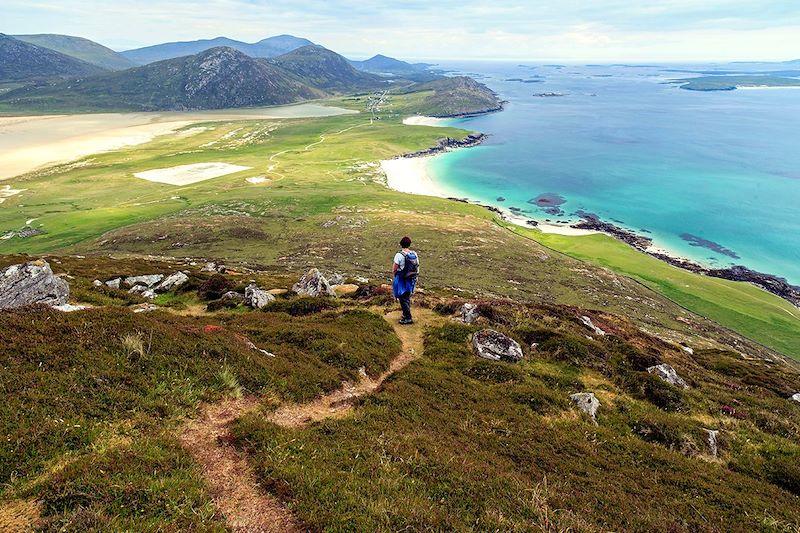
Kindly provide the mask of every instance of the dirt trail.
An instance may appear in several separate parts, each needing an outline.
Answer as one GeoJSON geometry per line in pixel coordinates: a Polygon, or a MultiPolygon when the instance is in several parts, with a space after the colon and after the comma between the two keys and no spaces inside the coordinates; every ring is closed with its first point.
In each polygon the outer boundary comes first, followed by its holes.
{"type": "MultiPolygon", "coordinates": [[[[200,466],[214,502],[225,517],[229,528],[236,533],[293,533],[303,531],[302,527],[281,501],[260,488],[255,472],[245,456],[229,444],[230,438],[229,427],[235,420],[259,407],[260,401],[256,398],[249,397],[240,399],[229,399],[205,407],[198,418],[188,421],[181,430],[179,437],[183,445],[200,466]]],[[[402,351],[390,364],[389,368],[375,379],[365,376],[355,385],[349,384],[309,403],[287,405],[276,410],[269,418],[272,422],[285,427],[300,427],[326,418],[342,416],[352,409],[353,400],[376,389],[388,377],[406,366],[422,353],[424,327],[436,320],[434,313],[425,309],[416,309],[415,314],[418,322],[410,326],[399,326],[400,311],[383,316],[391,324],[402,343],[402,351]]]]}
{"type": "Polygon", "coordinates": [[[310,402],[302,404],[288,404],[277,409],[268,419],[274,423],[284,427],[300,427],[327,418],[344,416],[350,409],[355,399],[373,391],[388,377],[406,366],[420,355],[423,349],[423,327],[434,319],[434,314],[429,310],[418,308],[415,312],[417,322],[410,326],[402,326],[397,323],[401,315],[399,311],[384,315],[393,327],[403,346],[401,354],[392,361],[388,369],[375,379],[363,375],[360,381],[355,384],[346,384],[341,388],[310,402]]]}
{"type": "Polygon", "coordinates": [[[217,507],[224,514],[229,529],[238,533],[290,533],[302,531],[291,513],[279,500],[260,489],[255,473],[245,456],[228,443],[230,423],[258,407],[260,402],[254,398],[227,400],[206,407],[198,418],[190,421],[183,427],[180,436],[181,442],[201,467],[212,497],[217,507]]]}

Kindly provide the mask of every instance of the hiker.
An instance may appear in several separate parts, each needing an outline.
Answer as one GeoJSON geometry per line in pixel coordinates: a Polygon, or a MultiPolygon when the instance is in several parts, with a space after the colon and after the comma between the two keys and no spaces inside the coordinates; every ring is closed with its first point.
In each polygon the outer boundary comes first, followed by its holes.
{"type": "Polygon", "coordinates": [[[411,297],[416,287],[417,279],[419,271],[419,258],[415,251],[410,249],[412,241],[407,235],[400,240],[401,251],[395,255],[394,259],[392,272],[393,278],[393,295],[399,300],[403,314],[400,324],[413,324],[413,320],[411,312],[411,297]]]}

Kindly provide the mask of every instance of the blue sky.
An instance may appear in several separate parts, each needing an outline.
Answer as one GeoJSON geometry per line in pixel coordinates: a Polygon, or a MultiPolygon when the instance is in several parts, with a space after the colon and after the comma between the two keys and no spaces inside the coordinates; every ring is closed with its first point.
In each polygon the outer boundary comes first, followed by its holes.
{"type": "Polygon", "coordinates": [[[32,33],[59,33],[84,36],[118,50],[171,41],[223,36],[250,42],[275,34],[288,33],[307,38],[352,58],[381,53],[407,59],[506,59],[582,61],[613,60],[639,61],[772,60],[800,58],[800,0],[524,0],[412,0],[388,2],[373,0],[174,0],[169,2],[152,0],[0,0],[0,32],[11,34],[32,33]]]}

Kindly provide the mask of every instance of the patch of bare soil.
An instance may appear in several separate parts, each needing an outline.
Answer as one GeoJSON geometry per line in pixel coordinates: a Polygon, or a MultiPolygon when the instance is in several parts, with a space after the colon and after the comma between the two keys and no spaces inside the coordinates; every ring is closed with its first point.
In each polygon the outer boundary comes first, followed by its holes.
{"type": "Polygon", "coordinates": [[[276,498],[260,488],[254,471],[244,455],[229,444],[229,426],[233,421],[259,406],[259,401],[253,398],[227,400],[206,407],[199,417],[188,422],[181,431],[180,440],[200,466],[214,502],[225,518],[228,526],[235,533],[290,533],[303,531],[289,510],[276,498]]]}

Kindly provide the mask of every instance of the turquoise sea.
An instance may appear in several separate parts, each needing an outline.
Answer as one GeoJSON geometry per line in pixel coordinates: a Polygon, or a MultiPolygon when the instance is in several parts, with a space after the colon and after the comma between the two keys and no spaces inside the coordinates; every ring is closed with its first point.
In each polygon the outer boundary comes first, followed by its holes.
{"type": "MultiPolygon", "coordinates": [[[[515,206],[524,215],[540,221],[578,220],[578,210],[594,213],[602,219],[653,238],[655,245],[706,265],[719,267],[741,264],[756,270],[786,277],[791,283],[800,284],[800,89],[768,89],[703,92],[682,90],[667,81],[699,74],[668,71],[730,69],[732,65],[550,65],[485,62],[440,65],[452,73],[471,74],[508,101],[504,112],[450,121],[453,125],[490,134],[488,141],[479,147],[452,152],[435,158],[430,167],[437,182],[465,197],[507,209],[515,206]],[[562,198],[561,214],[552,214],[529,200],[546,193],[562,198]],[[564,96],[533,96],[539,93],[560,93],[564,96]]],[[[734,65],[739,69],[779,70],[786,67],[734,65]]]]}

